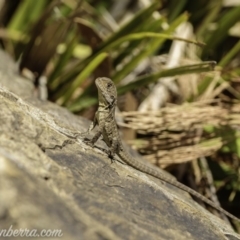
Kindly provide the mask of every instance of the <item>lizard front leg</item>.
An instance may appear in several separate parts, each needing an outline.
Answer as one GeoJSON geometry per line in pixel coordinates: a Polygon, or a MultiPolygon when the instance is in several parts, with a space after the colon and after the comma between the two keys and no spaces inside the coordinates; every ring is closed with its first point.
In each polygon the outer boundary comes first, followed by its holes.
{"type": "Polygon", "coordinates": [[[90,134],[90,133],[95,127],[98,123],[97,120],[96,115],[96,113],[93,121],[90,125],[87,131],[80,134],[82,135],[79,135],[83,138],[83,142],[84,142],[89,145],[92,146],[93,146],[96,141],[97,141],[101,134],[101,132],[97,132],[91,140],[85,137],[90,134]]]}
{"type": "Polygon", "coordinates": [[[85,142],[89,145],[93,147],[94,145],[102,134],[102,131],[100,130],[98,130],[95,134],[92,139],[86,139],[85,137],[84,142],[85,142]]]}
{"type": "Polygon", "coordinates": [[[81,137],[85,139],[83,140],[87,139],[85,137],[90,134],[90,133],[95,127],[98,123],[97,120],[96,115],[96,113],[93,121],[90,125],[87,131],[80,134],[81,137]]]}

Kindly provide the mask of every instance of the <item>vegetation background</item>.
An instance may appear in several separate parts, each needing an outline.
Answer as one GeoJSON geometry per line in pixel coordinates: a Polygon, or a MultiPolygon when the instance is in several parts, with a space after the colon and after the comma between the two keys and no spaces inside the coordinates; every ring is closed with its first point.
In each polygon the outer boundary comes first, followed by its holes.
{"type": "Polygon", "coordinates": [[[110,77],[117,85],[119,96],[119,108],[117,120],[122,129],[124,139],[146,157],[151,162],[170,171],[181,181],[215,201],[217,195],[220,203],[225,209],[240,218],[240,91],[240,53],[240,4],[239,0],[132,0],[113,1],[109,0],[41,0],[37,1],[27,0],[4,1],[0,0],[0,39],[1,47],[19,62],[19,73],[33,80],[39,98],[56,102],[75,113],[92,119],[96,109],[97,97],[94,79],[100,76],[110,77]]]}

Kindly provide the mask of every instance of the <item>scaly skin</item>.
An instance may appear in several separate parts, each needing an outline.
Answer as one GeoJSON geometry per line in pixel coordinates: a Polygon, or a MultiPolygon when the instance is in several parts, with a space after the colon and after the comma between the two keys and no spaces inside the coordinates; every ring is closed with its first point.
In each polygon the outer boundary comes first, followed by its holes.
{"type": "Polygon", "coordinates": [[[124,150],[118,130],[115,118],[115,110],[117,103],[117,91],[115,86],[111,79],[103,77],[95,80],[96,85],[98,89],[99,105],[97,112],[96,111],[94,121],[91,125],[88,131],[85,135],[91,131],[98,124],[98,129],[96,133],[91,140],[87,140],[93,147],[95,143],[99,138],[102,135],[105,142],[109,148],[109,157],[113,160],[114,154],[118,155],[121,159],[129,165],[138,170],[159,179],[185,191],[201,200],[225,215],[239,222],[240,222],[240,219],[239,219],[215,204],[213,202],[194,190],[176,181],[161,174],[161,172],[142,163],[133,158],[124,150]]]}

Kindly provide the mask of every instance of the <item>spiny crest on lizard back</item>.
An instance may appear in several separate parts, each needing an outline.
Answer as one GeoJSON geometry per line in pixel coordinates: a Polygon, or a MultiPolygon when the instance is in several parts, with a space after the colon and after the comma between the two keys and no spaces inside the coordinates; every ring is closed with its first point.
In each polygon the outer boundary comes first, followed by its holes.
{"type": "Polygon", "coordinates": [[[115,86],[111,79],[104,77],[99,77],[101,78],[97,78],[95,81],[97,88],[99,89],[106,94],[112,95],[113,97],[117,97],[117,91],[115,86]]]}

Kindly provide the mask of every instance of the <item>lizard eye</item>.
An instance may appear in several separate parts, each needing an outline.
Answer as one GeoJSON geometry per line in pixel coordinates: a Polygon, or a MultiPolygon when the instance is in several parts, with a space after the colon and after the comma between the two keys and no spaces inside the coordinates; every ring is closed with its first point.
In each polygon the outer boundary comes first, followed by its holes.
{"type": "Polygon", "coordinates": [[[113,85],[110,83],[108,83],[107,86],[109,88],[113,85]]]}

